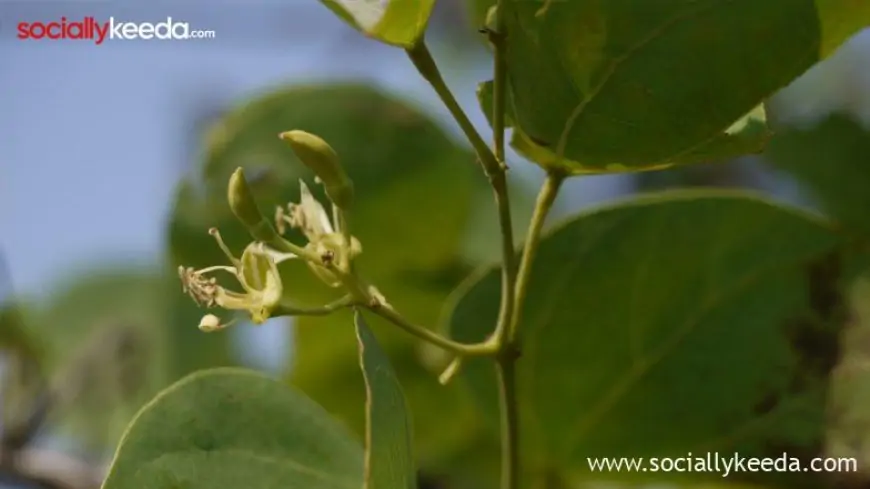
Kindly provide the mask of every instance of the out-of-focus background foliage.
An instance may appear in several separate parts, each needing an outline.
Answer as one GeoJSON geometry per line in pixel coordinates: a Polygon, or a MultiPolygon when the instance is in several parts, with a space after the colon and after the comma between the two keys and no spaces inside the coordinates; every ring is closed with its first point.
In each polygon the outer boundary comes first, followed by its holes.
{"type": "MultiPolygon", "coordinates": [[[[356,432],[361,434],[364,395],[348,315],[292,323],[281,319],[207,335],[195,329],[201,313],[182,293],[173,271],[178,264],[200,267],[223,261],[206,229],[218,225],[231,245],[240,250],[247,238],[231,219],[224,200],[226,179],[236,166],[245,166],[265,210],[298,198],[297,178],[311,180],[276,138],[277,130],[302,128],[325,136],[346,160],[361,199],[355,223],[365,250],[362,265],[395,305],[416,321],[435,325],[448,295],[473,268],[496,258],[498,232],[488,187],[458,129],[402,52],[363,38],[316,2],[205,5],[4,3],[0,3],[0,270],[3,445],[0,449],[0,486],[22,487],[4,472],[4,452],[23,451],[33,458],[33,472],[63,477],[67,488],[93,487],[130,417],[160,388],[194,370],[218,365],[243,365],[274,373],[304,390],[356,432]],[[63,15],[162,21],[167,15],[217,33],[217,39],[186,42],[117,42],[98,47],[86,42],[25,42],[15,39],[11,27],[19,21],[54,20],[63,15]]],[[[833,176],[870,162],[870,34],[865,31],[779,94],[767,106],[780,131],[765,154],[712,165],[627,176],[599,176],[570,180],[557,203],[554,220],[588,205],[651,189],[682,186],[748,187],[809,208],[842,191],[859,197],[835,214],[857,226],[867,226],[869,172],[856,172],[851,193],[833,185],[833,176]]],[[[435,375],[445,359],[391,329],[373,323],[399,371],[416,420],[417,451],[426,487],[490,487],[492,480],[478,477],[483,466],[496,475],[497,445],[461,385],[438,386],[435,375]]],[[[447,80],[478,127],[487,135],[486,119],[478,108],[474,88],[491,74],[491,58],[461,0],[439,1],[428,38],[447,80]]],[[[870,462],[870,414],[860,396],[869,384],[860,346],[838,372],[831,452],[870,462]]],[[[527,221],[532,191],[542,178],[540,170],[510,154],[517,224],[527,221]]],[[[293,291],[316,304],[326,296],[300,267],[293,291]]],[[[859,307],[852,345],[861,345],[867,313],[859,307]]]]}

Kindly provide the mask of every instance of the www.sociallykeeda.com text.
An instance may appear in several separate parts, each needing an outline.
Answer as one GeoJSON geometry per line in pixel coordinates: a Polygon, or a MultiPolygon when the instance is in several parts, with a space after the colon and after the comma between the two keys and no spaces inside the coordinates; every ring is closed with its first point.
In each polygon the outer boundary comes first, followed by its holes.
{"type": "Polygon", "coordinates": [[[132,40],[136,39],[147,40],[174,40],[207,39],[214,38],[216,33],[212,30],[196,30],[191,28],[189,23],[176,21],[169,17],[164,21],[155,23],[149,22],[137,22],[119,21],[112,17],[105,21],[100,21],[93,17],[85,17],[79,20],[70,21],[65,16],[59,20],[48,22],[18,22],[17,27],[17,38],[23,40],[88,40],[99,46],[108,40],[132,40]]]}
{"type": "Polygon", "coordinates": [[[850,472],[857,472],[857,460],[853,458],[815,458],[807,462],[784,453],[780,456],[763,458],[742,456],[736,453],[726,457],[714,452],[698,456],[654,458],[587,458],[589,469],[594,472],[698,472],[717,473],[727,477],[732,474],[744,472],[813,472],[817,473],[850,472]]]}

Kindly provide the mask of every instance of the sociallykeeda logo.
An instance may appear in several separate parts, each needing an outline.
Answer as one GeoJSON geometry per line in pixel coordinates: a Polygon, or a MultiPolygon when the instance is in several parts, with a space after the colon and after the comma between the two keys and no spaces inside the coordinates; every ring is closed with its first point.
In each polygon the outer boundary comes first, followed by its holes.
{"type": "Polygon", "coordinates": [[[19,22],[17,26],[17,38],[23,40],[88,40],[100,45],[107,40],[132,40],[136,39],[149,40],[153,39],[162,40],[183,40],[215,38],[214,30],[191,30],[189,23],[174,21],[171,17],[167,17],[165,21],[156,23],[146,22],[135,22],[117,21],[114,17],[110,17],[108,21],[99,21],[89,16],[79,20],[70,21],[66,17],[62,17],[60,21],[44,22],[19,22]]]}

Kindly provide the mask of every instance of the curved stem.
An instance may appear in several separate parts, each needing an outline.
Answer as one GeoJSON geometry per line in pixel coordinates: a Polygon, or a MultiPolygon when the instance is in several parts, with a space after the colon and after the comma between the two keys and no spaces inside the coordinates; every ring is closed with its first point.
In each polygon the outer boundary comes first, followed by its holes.
{"type": "Polygon", "coordinates": [[[546,218],[550,211],[565,178],[566,174],[550,171],[547,176],[538,196],[522,253],[515,291],[515,309],[507,335],[509,342],[513,342],[516,337],[518,326],[521,320],[525,300],[531,276],[531,270],[540,241],[541,234],[546,218]]]}
{"type": "Polygon", "coordinates": [[[347,295],[339,299],[323,306],[306,308],[294,306],[290,304],[280,304],[272,314],[274,317],[283,316],[321,316],[330,314],[340,309],[352,306],[356,304],[352,295],[347,295]]]}
{"type": "MultiPolygon", "coordinates": [[[[497,55],[496,70],[496,82],[500,101],[496,100],[496,118],[495,153],[491,150],[470,121],[447,86],[425,42],[421,42],[405,51],[419,72],[433,88],[465,134],[474,149],[483,168],[491,183],[495,195],[502,238],[502,258],[503,262],[501,311],[493,338],[497,344],[499,338],[504,337],[510,323],[514,306],[514,288],[516,272],[513,230],[504,156],[504,100],[506,73],[503,42],[495,43],[501,54],[497,55]]],[[[479,345],[488,351],[489,341],[479,345]]]]}
{"type": "Polygon", "coordinates": [[[510,323],[508,327],[498,331],[497,343],[499,347],[499,353],[497,357],[497,367],[500,398],[502,450],[502,489],[516,489],[519,484],[520,465],[519,446],[519,423],[518,402],[516,388],[516,361],[521,354],[517,339],[517,328],[522,316],[522,310],[530,280],[532,266],[546,218],[554,202],[565,176],[563,173],[549,172],[538,196],[516,279],[515,287],[511,291],[513,298],[513,309],[510,315],[510,323]]]}
{"type": "Polygon", "coordinates": [[[465,344],[453,341],[438,334],[424,327],[411,323],[391,308],[384,306],[369,306],[368,309],[374,313],[391,322],[407,332],[457,355],[466,356],[487,356],[495,354],[497,350],[495,344],[488,342],[473,344],[465,344]]]}

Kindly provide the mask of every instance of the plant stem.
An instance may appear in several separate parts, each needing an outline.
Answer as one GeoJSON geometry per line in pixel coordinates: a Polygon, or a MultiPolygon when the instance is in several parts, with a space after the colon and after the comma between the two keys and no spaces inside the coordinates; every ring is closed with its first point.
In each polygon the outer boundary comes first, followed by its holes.
{"type": "Polygon", "coordinates": [[[424,327],[411,323],[391,308],[386,306],[368,306],[369,310],[403,329],[407,332],[457,355],[466,356],[488,356],[496,353],[496,346],[489,342],[473,344],[465,344],[453,341],[438,334],[424,327]]]}
{"type": "Polygon", "coordinates": [[[511,323],[507,333],[508,342],[515,342],[518,326],[520,322],[531,276],[531,270],[540,241],[541,233],[547,216],[552,207],[566,175],[560,172],[550,171],[538,195],[522,254],[515,291],[515,308],[511,323]]]}
{"type": "Polygon", "coordinates": [[[352,235],[350,227],[348,212],[341,209],[337,206],[333,204],[333,212],[335,224],[342,236],[343,241],[343,245],[347,253],[342,259],[340,266],[344,273],[354,275],[353,259],[350,253],[350,251],[352,244],[352,235]]]}
{"type": "Polygon", "coordinates": [[[516,489],[519,485],[520,462],[519,457],[519,431],[518,402],[516,390],[516,377],[515,368],[519,350],[510,350],[498,357],[497,368],[501,417],[501,489],[516,489]]]}
{"type": "MultiPolygon", "coordinates": [[[[510,219],[509,204],[500,202],[500,196],[508,197],[503,171],[498,178],[491,178],[497,201],[502,232],[503,260],[501,309],[493,337],[498,348],[497,363],[497,376],[501,417],[501,489],[515,489],[519,486],[520,468],[519,443],[519,418],[516,379],[516,362],[521,353],[512,331],[520,310],[516,292],[518,276],[523,273],[523,267],[516,271],[513,236],[510,219]]],[[[505,0],[498,0],[495,15],[495,30],[489,32],[489,38],[495,49],[493,88],[493,143],[496,158],[504,169],[505,153],[506,99],[507,86],[506,35],[504,14],[505,0]]]]}
{"type": "MultiPolygon", "coordinates": [[[[502,463],[501,473],[502,489],[518,489],[520,469],[519,444],[519,420],[516,379],[516,362],[521,353],[516,336],[518,326],[522,313],[522,309],[531,275],[531,268],[539,243],[544,223],[565,177],[563,173],[549,172],[538,196],[529,229],[514,287],[510,289],[513,307],[508,317],[510,322],[508,327],[502,327],[501,318],[496,332],[498,385],[501,416],[502,463]]],[[[507,302],[503,298],[502,305],[507,302]]]]}
{"type": "MultiPolygon", "coordinates": [[[[498,323],[493,338],[497,346],[499,337],[503,337],[511,321],[511,316],[514,306],[514,286],[516,274],[516,264],[512,222],[504,156],[504,83],[506,76],[503,52],[500,56],[503,61],[495,63],[501,79],[498,83],[502,101],[495,104],[498,108],[495,141],[495,154],[487,145],[470,121],[447,86],[425,42],[421,40],[418,44],[408,49],[407,54],[423,78],[428,81],[459,125],[475,150],[494,191],[502,237],[502,300],[498,323]]],[[[497,46],[503,51],[503,43],[499,42],[497,46]]],[[[487,342],[480,346],[491,344],[487,342]]]]}
{"type": "Polygon", "coordinates": [[[446,84],[424,40],[422,40],[414,46],[405,51],[423,78],[431,85],[467,137],[475,151],[486,174],[490,176],[504,171],[504,164],[497,159],[484,140],[477,131],[455,98],[446,84]]]}
{"type": "Polygon", "coordinates": [[[512,221],[508,199],[507,183],[504,173],[499,173],[491,179],[497,205],[502,238],[501,242],[502,248],[502,289],[500,310],[497,324],[492,337],[497,345],[507,344],[507,333],[512,322],[512,317],[515,306],[515,287],[517,274],[516,259],[512,226],[512,221]]]}
{"type": "Polygon", "coordinates": [[[337,300],[325,305],[318,307],[312,307],[308,308],[282,304],[273,312],[273,316],[321,316],[330,314],[340,309],[353,306],[355,303],[353,296],[347,295],[337,300]]]}
{"type": "MultiPolygon", "coordinates": [[[[502,296],[499,316],[493,337],[498,345],[507,346],[507,335],[515,307],[514,294],[517,270],[512,226],[505,175],[501,173],[490,178],[493,187],[499,215],[500,227],[502,231],[502,255],[503,259],[502,278],[502,296]]],[[[506,59],[505,26],[503,11],[503,1],[499,0],[496,7],[495,30],[489,32],[489,38],[495,49],[493,89],[493,143],[495,155],[503,169],[505,159],[506,93],[507,71],[506,59]]]]}
{"type": "Polygon", "coordinates": [[[494,47],[493,107],[493,112],[492,116],[494,137],[494,148],[496,159],[501,162],[505,162],[505,142],[507,75],[505,32],[505,26],[502,1],[499,1],[496,9],[495,32],[489,32],[489,38],[494,47]]]}

